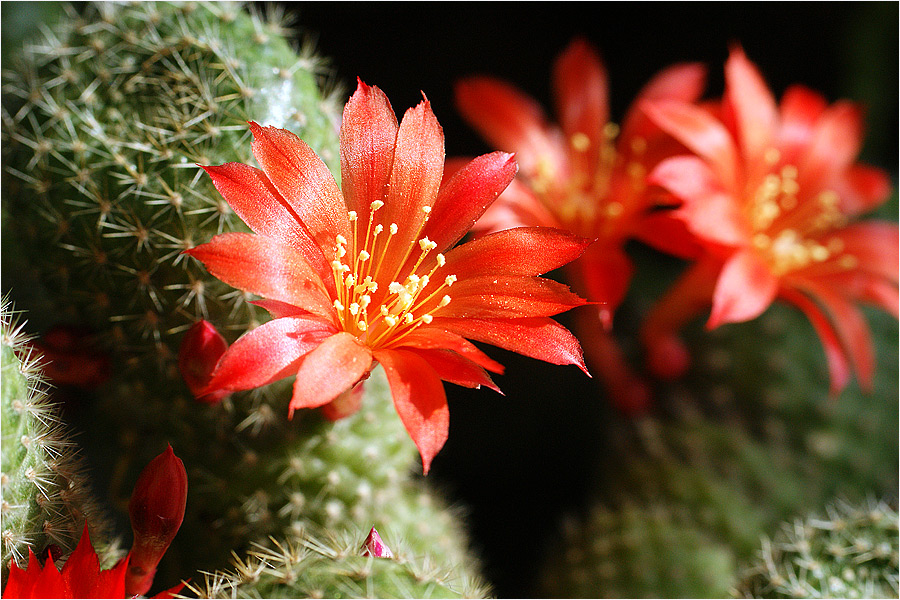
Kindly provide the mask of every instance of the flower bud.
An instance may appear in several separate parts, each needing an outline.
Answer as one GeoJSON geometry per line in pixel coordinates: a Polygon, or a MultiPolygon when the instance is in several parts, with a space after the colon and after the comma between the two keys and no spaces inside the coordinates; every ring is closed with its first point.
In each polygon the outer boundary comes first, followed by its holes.
{"type": "Polygon", "coordinates": [[[228,347],[226,340],[215,328],[212,324],[205,320],[200,320],[189,329],[182,341],[179,351],[179,369],[185,382],[198,401],[210,404],[216,404],[231,393],[224,390],[209,392],[205,390],[210,380],[217,363],[228,347]]]}
{"type": "Polygon", "coordinates": [[[372,556],[382,558],[393,558],[394,556],[392,552],[385,544],[375,528],[373,527],[370,531],[361,549],[361,556],[372,556]]]}
{"type": "Polygon", "coordinates": [[[184,518],[187,495],[187,476],[182,460],[176,457],[170,444],[165,451],[150,462],[140,475],[129,503],[129,513],[134,536],[134,543],[130,553],[130,561],[126,578],[126,594],[130,596],[144,594],[149,590],[159,562],[175,536],[184,518]]]}

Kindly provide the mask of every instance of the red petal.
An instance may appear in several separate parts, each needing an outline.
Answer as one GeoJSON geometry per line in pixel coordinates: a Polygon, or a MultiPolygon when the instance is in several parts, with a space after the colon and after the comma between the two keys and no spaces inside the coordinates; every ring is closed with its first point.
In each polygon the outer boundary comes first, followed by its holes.
{"type": "Polygon", "coordinates": [[[504,371],[504,367],[486,355],[473,344],[464,338],[454,333],[432,327],[422,326],[405,336],[397,347],[423,349],[443,349],[450,350],[464,357],[485,369],[501,375],[504,371]]]}
{"type": "Polygon", "coordinates": [[[840,197],[840,209],[843,214],[853,216],[869,212],[884,203],[890,195],[892,188],[890,178],[884,170],[860,164],[855,164],[846,169],[838,180],[832,182],[830,186],[840,197]]]}
{"type": "Polygon", "coordinates": [[[280,301],[267,299],[249,301],[249,303],[260,307],[267,311],[275,319],[285,317],[314,316],[308,310],[280,301]]]}
{"type": "Polygon", "coordinates": [[[685,221],[677,217],[676,211],[656,211],[642,218],[635,232],[635,238],[661,251],[681,258],[696,260],[702,252],[702,248],[698,240],[689,230],[685,221]]]}
{"type": "Polygon", "coordinates": [[[783,289],[781,295],[784,299],[798,307],[809,319],[823,344],[830,377],[830,392],[832,396],[838,394],[849,382],[851,370],[849,363],[837,334],[828,318],[814,302],[809,299],[806,295],[792,289],[783,289]]]}
{"type": "MultiPolygon", "coordinates": [[[[423,100],[420,104],[406,112],[399,126],[392,170],[390,176],[388,195],[383,209],[382,222],[385,226],[394,222],[400,228],[395,240],[416,240],[420,238],[421,227],[427,215],[422,208],[433,206],[442,180],[444,156],[444,139],[443,132],[427,100],[423,100]]],[[[391,247],[404,252],[407,244],[397,243],[391,247]]],[[[385,263],[396,264],[394,260],[385,257],[385,263]]]]}
{"type": "Polygon", "coordinates": [[[334,326],[313,317],[285,317],[272,320],[244,334],[227,350],[220,360],[208,386],[210,390],[224,389],[234,391],[256,388],[296,373],[297,361],[311,351],[335,332],[334,326]]]}
{"type": "Polygon", "coordinates": [[[900,231],[897,224],[884,221],[864,221],[850,225],[828,236],[841,240],[845,254],[855,257],[858,265],[856,269],[876,274],[896,284],[898,279],[898,262],[900,262],[900,251],[898,251],[898,239],[900,239],[900,231]]]}
{"type": "Polygon", "coordinates": [[[493,233],[456,247],[447,253],[444,271],[456,274],[460,280],[487,274],[526,275],[536,276],[553,270],[576,259],[583,254],[592,241],[562,230],[540,227],[522,227],[493,233]]]}
{"type": "Polygon", "coordinates": [[[577,340],[569,331],[550,318],[542,317],[507,319],[488,319],[436,317],[432,324],[475,341],[491,344],[511,351],[556,365],[574,364],[587,374],[583,360],[581,348],[577,340]]]}
{"type": "Polygon", "coordinates": [[[334,310],[331,297],[316,269],[298,252],[272,238],[244,233],[226,233],[215,237],[209,242],[184,252],[202,261],[211,274],[234,287],[257,295],[291,304],[326,318],[334,319],[334,310]]]}
{"type": "Polygon", "coordinates": [[[98,585],[98,577],[100,573],[100,566],[99,559],[90,541],[87,524],[85,524],[79,543],[66,562],[61,571],[63,578],[67,583],[72,591],[73,597],[80,598],[124,598],[124,578],[120,587],[117,594],[108,592],[98,585]]]}
{"type": "Polygon", "coordinates": [[[694,102],[702,94],[706,78],[706,68],[700,63],[685,63],[671,66],[662,71],[643,87],[639,93],[636,100],[629,109],[623,121],[621,139],[630,140],[636,137],[649,138],[657,128],[649,122],[645,114],[639,107],[640,102],[646,100],[676,100],[689,103],[694,102]]]}
{"type": "Polygon", "coordinates": [[[356,211],[360,222],[367,223],[371,204],[374,200],[384,200],[393,162],[398,126],[395,114],[386,95],[377,86],[369,86],[358,79],[358,87],[344,108],[340,144],[342,189],[348,210],[356,211]]]}
{"type": "Polygon", "coordinates": [[[265,173],[308,230],[320,247],[325,248],[333,246],[336,235],[340,234],[349,239],[350,233],[347,209],[340,191],[327,167],[312,149],[291,132],[273,127],[262,127],[250,121],[250,127],[254,137],[251,150],[265,173]]]}
{"type": "Polygon", "coordinates": [[[321,273],[330,273],[330,266],[310,233],[297,214],[279,193],[263,172],[251,166],[240,163],[228,163],[223,165],[202,167],[210,176],[215,186],[235,212],[255,233],[273,238],[293,247],[299,252],[321,273]]]}
{"type": "Polygon", "coordinates": [[[440,251],[450,247],[461,239],[474,225],[478,219],[506,188],[515,176],[518,168],[513,155],[500,152],[495,152],[474,159],[458,171],[441,187],[428,223],[422,234],[435,242],[440,251]]]}
{"type": "Polygon", "coordinates": [[[799,172],[798,183],[801,189],[821,190],[824,182],[828,182],[841,175],[844,170],[850,167],[860,151],[863,133],[861,109],[849,102],[838,102],[827,108],[822,114],[816,124],[814,134],[806,151],[805,158],[798,166],[799,172]]]}
{"type": "Polygon", "coordinates": [[[201,320],[194,324],[187,332],[182,340],[179,350],[179,370],[185,382],[194,396],[202,402],[215,403],[223,399],[228,392],[221,392],[205,395],[199,393],[207,388],[213,372],[220,358],[225,352],[228,346],[227,342],[211,323],[201,320]]]}
{"type": "Polygon", "coordinates": [[[551,134],[542,109],[536,102],[512,86],[495,79],[484,77],[473,77],[458,81],[454,87],[457,107],[464,119],[480,133],[492,147],[509,152],[515,152],[522,171],[529,176],[535,172],[539,161],[550,160],[553,166],[560,166],[566,158],[557,141],[551,134]]]}
{"type": "Polygon", "coordinates": [[[385,350],[376,353],[376,359],[382,364],[388,380],[395,407],[403,424],[419,451],[423,461],[423,474],[427,474],[433,459],[446,442],[449,432],[449,410],[441,380],[425,360],[412,352],[400,350],[385,350]]]}
{"type": "Polygon", "coordinates": [[[587,304],[583,299],[571,292],[567,286],[552,280],[535,277],[495,274],[463,278],[448,291],[452,301],[446,306],[433,311],[434,316],[487,318],[494,317],[507,318],[514,317],[543,317],[555,315],[575,307],[587,304]]]}
{"type": "Polygon", "coordinates": [[[560,228],[561,224],[534,193],[531,189],[518,179],[514,179],[510,184],[488,208],[474,226],[474,230],[489,232],[518,227],[549,227],[560,228]]]}
{"type": "Polygon", "coordinates": [[[644,101],[640,106],[656,124],[706,161],[714,171],[724,190],[736,190],[736,177],[737,151],[730,133],[722,123],[701,108],[676,101],[644,101]]]}
{"type": "Polygon", "coordinates": [[[713,305],[707,328],[712,329],[724,323],[741,322],[756,318],[770,306],[778,291],[779,281],[772,273],[766,264],[751,250],[743,250],[735,253],[725,264],[719,276],[713,295],[713,305]]]}
{"type": "Polygon", "coordinates": [[[569,140],[576,134],[583,134],[591,142],[589,148],[584,152],[572,156],[583,163],[584,170],[591,172],[598,163],[601,149],[604,141],[603,128],[609,119],[607,73],[599,57],[593,48],[583,39],[574,39],[557,59],[553,69],[553,86],[557,112],[563,131],[569,140]]]}
{"type": "Polygon", "coordinates": [[[486,371],[470,360],[450,350],[442,349],[412,349],[408,351],[424,359],[435,372],[441,380],[465,387],[474,388],[484,386],[497,392],[501,393],[486,371]]]}
{"type": "Polygon", "coordinates": [[[648,178],[648,182],[662,187],[684,202],[675,212],[675,216],[683,220],[694,234],[703,239],[731,246],[738,246],[747,242],[749,235],[745,219],[735,198],[723,189],[720,181],[707,164],[693,156],[679,156],[664,160],[653,171],[648,178]]]}
{"type": "Polygon", "coordinates": [[[372,364],[372,355],[370,350],[349,333],[339,332],[326,339],[314,349],[303,357],[299,365],[289,408],[289,419],[296,409],[317,407],[331,402],[341,394],[354,386],[370,371],[372,364]]]}
{"type": "Polygon", "coordinates": [[[603,246],[598,243],[590,247],[580,259],[572,265],[572,270],[580,275],[580,280],[587,297],[592,302],[599,302],[603,305],[598,307],[601,313],[608,320],[624,298],[634,269],[630,259],[620,246],[616,245],[603,246]]]}
{"type": "Polygon", "coordinates": [[[782,98],[780,107],[781,113],[780,118],[781,122],[778,133],[778,146],[781,153],[782,162],[788,164],[797,164],[799,154],[810,142],[813,136],[816,123],[828,105],[822,95],[801,85],[794,85],[787,89],[782,98]]]}
{"type": "Polygon", "coordinates": [[[731,109],[737,128],[737,135],[745,160],[761,159],[768,148],[772,147],[778,122],[778,114],[776,102],[764,80],[755,65],[749,61],[741,48],[734,46],[725,65],[726,90],[724,99],[725,105],[731,109]]]}
{"type": "MultiPolygon", "coordinates": [[[[51,554],[47,559],[42,570],[39,571],[39,575],[32,580],[28,597],[33,598],[74,598],[74,596],[68,582],[64,579],[54,564],[51,554]]],[[[31,560],[29,562],[29,571],[31,571],[32,565],[31,560]]],[[[5,592],[3,597],[10,597],[5,592]]],[[[37,560],[33,561],[37,566],[37,560]]]]}
{"type": "Polygon", "coordinates": [[[856,307],[839,294],[821,286],[805,282],[804,287],[806,292],[823,306],[844,350],[849,357],[860,383],[860,387],[866,392],[871,392],[875,364],[874,353],[870,333],[864,317],[856,307]]]}

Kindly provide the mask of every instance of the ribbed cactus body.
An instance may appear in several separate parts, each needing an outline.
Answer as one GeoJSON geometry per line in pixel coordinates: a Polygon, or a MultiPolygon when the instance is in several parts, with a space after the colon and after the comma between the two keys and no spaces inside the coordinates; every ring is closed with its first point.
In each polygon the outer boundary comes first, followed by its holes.
{"type": "Polygon", "coordinates": [[[284,24],[247,13],[238,3],[185,3],[81,4],[82,14],[64,18],[46,39],[26,46],[15,69],[7,73],[4,88],[4,143],[8,172],[4,173],[4,240],[22,247],[12,254],[28,262],[4,265],[4,284],[33,311],[41,310],[42,326],[56,321],[89,321],[118,358],[142,368],[171,365],[183,331],[199,317],[207,317],[234,338],[261,317],[241,293],[208,275],[200,265],[179,253],[223,231],[246,229],[198,165],[252,161],[247,120],[287,128],[305,140],[334,168],[337,164],[339,107],[320,90],[321,60],[306,50],[298,56],[286,38],[284,24]]]}
{"type": "Polygon", "coordinates": [[[870,494],[896,494],[898,466],[897,323],[891,316],[873,311],[865,312],[874,332],[877,361],[874,390],[869,395],[853,385],[834,399],[828,396],[828,378],[821,343],[802,314],[789,306],[775,305],[753,322],[726,326],[708,333],[696,322],[686,333],[694,363],[688,375],[675,383],[657,383],[657,413],[632,420],[609,414],[599,435],[601,451],[592,508],[573,520],[579,526],[565,528],[545,570],[545,593],[551,596],[607,596],[665,597],[672,589],[673,578],[634,577],[634,572],[669,573],[677,563],[683,580],[716,582],[708,588],[690,588],[689,596],[722,596],[736,580],[739,566],[753,557],[761,536],[773,533],[780,523],[824,507],[834,496],[860,501],[870,494]],[[602,547],[631,547],[629,536],[651,537],[664,525],[670,528],[672,545],[647,543],[639,552],[600,552],[592,545],[598,537],[606,537],[602,547]],[[696,547],[696,556],[715,555],[725,548],[734,554],[734,562],[720,561],[721,573],[709,573],[707,562],[680,555],[685,547],[696,547]],[[666,516],[662,523],[656,512],[662,505],[666,516]]]}
{"type": "Polygon", "coordinates": [[[103,524],[96,520],[96,511],[85,483],[82,464],[77,454],[77,448],[60,418],[59,410],[47,395],[47,386],[42,376],[40,355],[29,345],[29,340],[23,331],[24,322],[18,321],[5,298],[0,313],[0,352],[2,356],[2,393],[0,397],[0,415],[2,419],[2,452],[0,456],[0,480],[2,484],[2,572],[5,579],[11,559],[23,567],[27,564],[29,549],[40,555],[49,546],[57,557],[75,548],[87,517],[96,538],[103,524]]]}
{"type": "Polygon", "coordinates": [[[884,502],[869,501],[857,504],[841,502],[829,506],[827,512],[786,523],[773,537],[764,539],[755,565],[746,571],[737,589],[740,597],[772,598],[879,598],[898,597],[898,575],[900,548],[897,510],[884,502]]]}

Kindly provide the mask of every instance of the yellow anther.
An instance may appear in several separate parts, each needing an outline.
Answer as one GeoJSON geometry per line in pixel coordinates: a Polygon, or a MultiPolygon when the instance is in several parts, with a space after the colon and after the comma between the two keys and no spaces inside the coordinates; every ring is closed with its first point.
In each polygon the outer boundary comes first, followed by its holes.
{"type": "Polygon", "coordinates": [[[443,267],[446,263],[446,259],[444,255],[439,253],[436,257],[437,264],[439,267],[443,267]]]}
{"type": "Polygon", "coordinates": [[[344,311],[345,307],[344,306],[339,300],[335,300],[333,304],[335,309],[338,311],[344,311]]]}
{"type": "Polygon", "coordinates": [[[339,259],[340,258],[344,257],[346,254],[346,248],[343,246],[338,246],[337,251],[339,259]]]}
{"type": "Polygon", "coordinates": [[[790,165],[785,165],[782,169],[781,174],[783,178],[788,179],[796,179],[798,175],[798,170],[796,166],[790,165]]]}
{"type": "Polygon", "coordinates": [[[432,209],[432,207],[427,205],[422,207],[422,211],[427,215],[431,213],[432,209]]]}
{"type": "Polygon", "coordinates": [[[445,284],[449,287],[451,286],[457,281],[457,277],[454,275],[448,275],[445,279],[445,284]]]}
{"type": "Polygon", "coordinates": [[[383,230],[383,225],[379,224],[377,225],[376,225],[374,229],[374,233],[376,236],[382,232],[383,230]]]}
{"type": "Polygon", "coordinates": [[[427,236],[419,240],[419,244],[422,251],[427,253],[437,247],[436,243],[428,239],[427,236]]]}
{"type": "Polygon", "coordinates": [[[420,317],[421,321],[426,324],[430,324],[433,320],[433,316],[429,314],[425,314],[420,317]]]}
{"type": "Polygon", "coordinates": [[[398,318],[393,315],[389,315],[384,316],[384,321],[388,326],[389,327],[393,327],[397,325],[398,323],[398,318]]]}
{"type": "Polygon", "coordinates": [[[396,223],[392,223],[389,227],[389,231],[392,236],[398,232],[398,227],[396,223]]]}
{"type": "Polygon", "coordinates": [[[359,313],[360,307],[358,303],[355,302],[350,304],[349,308],[349,312],[353,315],[355,316],[359,313]]]}
{"type": "Polygon", "coordinates": [[[340,245],[344,245],[348,244],[346,239],[343,235],[339,234],[338,234],[335,239],[337,244],[340,245]]]}
{"type": "Polygon", "coordinates": [[[366,331],[368,326],[366,322],[362,320],[358,321],[357,322],[357,326],[360,331],[364,332],[366,331]]]}
{"type": "Polygon", "coordinates": [[[764,160],[768,165],[773,166],[778,163],[781,157],[781,154],[779,150],[775,148],[770,148],[765,151],[764,156],[764,160]]]}
{"type": "Polygon", "coordinates": [[[405,288],[398,282],[394,281],[389,284],[388,289],[390,293],[394,294],[398,294],[405,288]]]}
{"type": "Polygon", "coordinates": [[[646,139],[642,137],[637,136],[632,138],[630,143],[632,152],[636,154],[642,154],[646,151],[647,147],[647,143],[646,139]]]}
{"type": "Polygon", "coordinates": [[[379,311],[381,315],[385,317],[389,315],[389,310],[385,305],[381,305],[380,309],[379,311]]]}
{"type": "Polygon", "coordinates": [[[358,258],[360,262],[364,262],[368,260],[371,256],[369,252],[365,250],[363,250],[359,252],[358,258]]]}
{"type": "Polygon", "coordinates": [[[414,320],[412,313],[408,312],[403,315],[403,321],[407,324],[411,324],[414,320]]]}
{"type": "Polygon", "coordinates": [[[579,152],[584,152],[588,150],[590,146],[590,141],[589,137],[585,134],[581,132],[577,132],[570,137],[570,143],[573,148],[574,149],[579,152]]]}
{"type": "Polygon", "coordinates": [[[351,222],[353,222],[357,220],[357,212],[355,211],[349,211],[348,213],[348,217],[351,222]]]}
{"type": "Polygon", "coordinates": [[[360,306],[363,310],[367,308],[370,304],[371,302],[371,297],[368,295],[364,295],[360,297],[360,303],[359,301],[360,306]]]}
{"type": "Polygon", "coordinates": [[[380,200],[374,200],[370,205],[371,211],[374,212],[378,210],[384,206],[384,202],[380,200]]]}
{"type": "Polygon", "coordinates": [[[356,275],[354,274],[349,274],[345,279],[344,284],[345,282],[345,285],[348,289],[354,286],[356,282],[356,275]]]}
{"type": "Polygon", "coordinates": [[[452,298],[448,295],[444,295],[440,301],[438,305],[439,307],[443,307],[449,304],[452,298]]]}
{"type": "Polygon", "coordinates": [[[611,140],[618,136],[620,129],[616,124],[611,122],[607,122],[604,126],[602,131],[605,138],[611,140]]]}

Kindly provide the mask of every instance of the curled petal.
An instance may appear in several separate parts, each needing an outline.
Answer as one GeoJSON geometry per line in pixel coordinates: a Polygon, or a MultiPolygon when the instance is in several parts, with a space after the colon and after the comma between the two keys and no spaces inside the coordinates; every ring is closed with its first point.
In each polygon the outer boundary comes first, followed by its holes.
{"type": "Polygon", "coordinates": [[[435,372],[441,380],[465,387],[476,388],[484,386],[501,394],[500,390],[496,385],[485,370],[470,360],[450,350],[442,349],[409,349],[409,351],[423,358],[435,372]]]}
{"type": "Polygon", "coordinates": [[[220,360],[206,389],[235,391],[255,388],[288,376],[296,371],[297,361],[316,347],[335,332],[334,326],[313,317],[285,317],[272,320],[244,334],[227,350],[220,360]]]}
{"type": "Polygon", "coordinates": [[[587,374],[588,372],[583,360],[582,350],[576,338],[566,329],[555,321],[547,317],[500,319],[460,318],[436,317],[432,324],[475,341],[491,344],[510,351],[558,365],[574,364],[587,374]]]}
{"type": "Polygon", "coordinates": [[[496,232],[458,246],[447,253],[445,270],[456,274],[461,280],[488,274],[526,275],[537,276],[548,272],[579,258],[592,241],[559,229],[540,227],[523,227],[496,232]]]}
{"type": "Polygon", "coordinates": [[[429,349],[443,349],[452,351],[466,358],[484,369],[500,374],[504,373],[504,367],[486,355],[473,344],[458,334],[432,327],[420,327],[405,337],[398,346],[402,348],[429,349]]]}
{"type": "Polygon", "coordinates": [[[292,417],[294,411],[303,408],[315,408],[332,402],[341,394],[349,390],[368,374],[372,365],[372,355],[370,350],[349,333],[339,332],[328,338],[303,357],[300,362],[289,408],[289,417],[292,417]]]}
{"type": "Polygon", "coordinates": [[[736,253],[726,262],[719,276],[713,295],[711,314],[706,327],[712,329],[724,323],[742,322],[756,318],[769,307],[777,294],[780,281],[771,272],[765,262],[750,250],[744,250],[736,253]]]}
{"type": "Polygon", "coordinates": [[[423,358],[410,351],[398,350],[384,350],[376,353],[376,358],[383,367],[390,387],[395,407],[406,429],[419,451],[422,458],[424,475],[428,473],[432,460],[446,442],[449,432],[449,411],[441,379],[423,358]]]}

